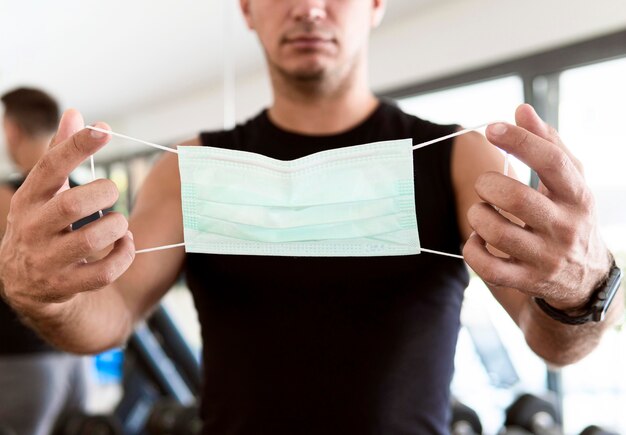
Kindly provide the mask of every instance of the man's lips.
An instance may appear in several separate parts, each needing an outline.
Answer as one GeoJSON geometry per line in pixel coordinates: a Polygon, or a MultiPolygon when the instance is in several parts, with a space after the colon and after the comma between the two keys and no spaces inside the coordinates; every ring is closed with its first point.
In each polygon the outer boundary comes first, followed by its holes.
{"type": "Polygon", "coordinates": [[[300,36],[285,38],[284,44],[291,46],[295,48],[304,49],[312,49],[321,48],[328,45],[335,44],[336,42],[333,38],[320,36],[310,36],[300,36]]]}

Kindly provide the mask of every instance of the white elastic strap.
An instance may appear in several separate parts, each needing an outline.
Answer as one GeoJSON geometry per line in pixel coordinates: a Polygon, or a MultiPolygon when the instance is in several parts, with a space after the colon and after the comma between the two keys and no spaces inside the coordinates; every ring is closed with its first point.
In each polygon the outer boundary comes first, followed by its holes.
{"type": "MultiPolygon", "coordinates": [[[[441,137],[433,140],[414,145],[412,149],[415,150],[440,142],[474,131],[480,130],[491,124],[489,123],[465,129],[446,136],[441,137]]],[[[126,139],[147,145],[162,150],[178,154],[178,151],[171,148],[141,140],[136,138],[91,126],[87,126],[86,128],[126,139]]],[[[177,248],[186,246],[184,242],[175,244],[160,246],[152,248],[143,249],[135,251],[136,254],[148,253],[158,251],[177,248]]],[[[447,253],[423,248],[419,248],[421,252],[461,259],[464,258],[460,255],[447,253]]],[[[92,174],[95,180],[95,171],[94,167],[93,156],[91,156],[92,174]]],[[[508,170],[508,153],[505,159],[505,174],[508,170]]]]}
{"type": "Polygon", "coordinates": [[[467,128],[451,134],[432,140],[414,145],[412,150],[415,150],[443,141],[462,135],[467,134],[467,133],[480,130],[493,123],[487,123],[475,127],[467,128]]]}
{"type": "Polygon", "coordinates": [[[509,166],[509,154],[507,151],[505,154],[504,166],[503,173],[506,176],[508,176],[509,166]]]}
{"type": "MultiPolygon", "coordinates": [[[[144,144],[148,146],[173,153],[178,154],[178,151],[168,147],[160,145],[145,141],[122,134],[92,126],[87,126],[88,129],[108,134],[140,143],[144,144]]],[[[184,246],[184,242],[179,244],[162,246],[160,247],[151,248],[135,251],[136,254],[156,251],[174,248],[184,246]]],[[[93,155],[91,155],[90,158],[92,177],[94,181],[96,179],[95,172],[95,167],[93,155]]],[[[100,217],[103,217],[103,214],[101,210],[98,211],[100,217]]]]}
{"type": "Polygon", "coordinates": [[[461,255],[454,254],[437,251],[423,248],[420,247],[420,251],[423,252],[438,255],[444,256],[461,259],[465,258],[461,255]]]}
{"type": "MultiPolygon", "coordinates": [[[[504,165],[503,170],[503,174],[506,176],[508,176],[509,168],[509,153],[507,152],[505,152],[504,165]]],[[[499,214],[501,211],[502,210],[498,207],[494,206],[494,208],[499,214]]]]}
{"type": "Polygon", "coordinates": [[[185,245],[184,241],[183,243],[174,244],[170,245],[166,245],[157,247],[144,249],[135,251],[136,254],[147,253],[151,252],[164,250],[176,248],[185,246],[185,245]]]}
{"type": "Polygon", "coordinates": [[[122,134],[117,133],[107,130],[96,127],[91,126],[87,126],[86,128],[92,130],[104,133],[110,134],[110,135],[126,139],[147,145],[148,146],[159,149],[165,151],[178,154],[178,151],[170,147],[160,145],[145,141],[135,138],[122,134]]]}
{"type": "MultiPolygon", "coordinates": [[[[92,181],[95,181],[96,179],[95,169],[94,158],[92,154],[90,157],[91,170],[92,176],[92,181]]],[[[103,216],[103,214],[102,210],[98,210],[99,217],[102,218],[103,216]]]]}
{"type": "MultiPolygon", "coordinates": [[[[185,246],[185,243],[179,243],[177,244],[168,245],[152,248],[139,250],[134,253],[138,254],[147,253],[152,252],[183,247],[185,246]]],[[[461,259],[465,258],[461,255],[447,253],[439,251],[422,248],[419,248],[421,252],[427,253],[444,256],[461,259]]]]}

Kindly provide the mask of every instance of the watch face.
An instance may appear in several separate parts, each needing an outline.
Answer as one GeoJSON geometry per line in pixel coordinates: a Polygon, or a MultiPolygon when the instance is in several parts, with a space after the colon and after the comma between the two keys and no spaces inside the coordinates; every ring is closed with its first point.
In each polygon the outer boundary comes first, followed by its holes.
{"type": "Polygon", "coordinates": [[[620,286],[622,277],[622,271],[614,264],[605,285],[596,293],[596,300],[593,306],[593,321],[602,321],[604,318],[620,286]]]}

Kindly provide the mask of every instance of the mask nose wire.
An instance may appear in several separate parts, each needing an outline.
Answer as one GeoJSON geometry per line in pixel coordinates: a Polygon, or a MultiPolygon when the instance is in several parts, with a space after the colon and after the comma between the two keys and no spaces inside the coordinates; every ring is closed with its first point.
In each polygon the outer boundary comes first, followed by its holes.
{"type": "MultiPolygon", "coordinates": [[[[92,126],[88,126],[85,128],[133,141],[161,150],[173,153],[178,154],[178,151],[170,147],[160,145],[135,138],[122,134],[92,126]]],[[[478,126],[467,128],[445,136],[417,144],[412,147],[413,151],[437,143],[474,131],[481,130],[492,123],[486,123],[478,126]]],[[[146,253],[176,248],[185,247],[185,242],[173,244],[138,250],[135,251],[136,254],[146,253]]],[[[420,252],[422,252],[456,258],[463,259],[462,255],[447,253],[420,247],[420,252]]],[[[509,163],[509,154],[506,152],[503,171],[504,175],[508,175],[509,163]]],[[[92,177],[95,181],[95,168],[93,154],[90,158],[92,177]]],[[[101,218],[103,216],[102,211],[98,211],[101,218]]]]}

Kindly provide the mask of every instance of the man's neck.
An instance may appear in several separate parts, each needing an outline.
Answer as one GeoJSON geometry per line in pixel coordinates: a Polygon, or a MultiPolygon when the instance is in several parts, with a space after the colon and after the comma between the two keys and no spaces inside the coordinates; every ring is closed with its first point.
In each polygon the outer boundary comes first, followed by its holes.
{"type": "Polygon", "coordinates": [[[357,125],[368,117],[378,106],[379,102],[369,88],[366,75],[362,74],[352,74],[343,80],[341,84],[331,85],[324,88],[322,83],[317,89],[305,89],[273,75],[272,79],[274,90],[274,101],[269,110],[270,119],[278,126],[286,130],[308,135],[326,135],[340,133],[357,125]]]}

